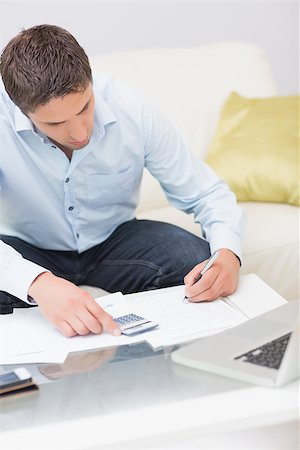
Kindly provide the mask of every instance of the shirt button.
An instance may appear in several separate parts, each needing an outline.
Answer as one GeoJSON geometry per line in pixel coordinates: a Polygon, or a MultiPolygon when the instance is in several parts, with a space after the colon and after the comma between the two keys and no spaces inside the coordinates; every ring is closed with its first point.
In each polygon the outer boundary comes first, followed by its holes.
{"type": "Polygon", "coordinates": [[[76,236],[77,240],[79,238],[79,234],[77,232],[76,236]]]}
{"type": "Polygon", "coordinates": [[[69,177],[65,179],[65,182],[68,183],[70,181],[69,177]]]}
{"type": "Polygon", "coordinates": [[[75,208],[72,206],[71,205],[68,209],[70,210],[68,211],[71,211],[75,208]]]}

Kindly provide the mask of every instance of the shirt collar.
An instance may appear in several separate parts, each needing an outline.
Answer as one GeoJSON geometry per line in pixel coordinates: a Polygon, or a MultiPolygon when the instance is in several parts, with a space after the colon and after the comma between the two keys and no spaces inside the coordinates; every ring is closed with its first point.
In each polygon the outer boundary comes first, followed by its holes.
{"type": "Polygon", "coordinates": [[[16,132],[23,131],[27,131],[27,130],[35,132],[34,131],[34,127],[32,121],[24,114],[21,111],[16,105],[15,107],[14,116],[15,128],[16,132]]]}
{"type": "Polygon", "coordinates": [[[95,110],[97,119],[100,125],[104,126],[113,123],[117,121],[117,120],[113,112],[107,103],[103,98],[101,95],[96,95],[96,92],[95,95],[96,105],[95,110]]]}

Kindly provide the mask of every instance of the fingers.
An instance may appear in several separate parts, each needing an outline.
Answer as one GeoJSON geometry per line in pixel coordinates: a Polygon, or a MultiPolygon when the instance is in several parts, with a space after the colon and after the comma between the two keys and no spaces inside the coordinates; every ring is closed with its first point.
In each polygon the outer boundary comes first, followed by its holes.
{"type": "Polygon", "coordinates": [[[69,318],[68,321],[62,321],[57,324],[56,327],[65,337],[72,337],[78,335],[86,335],[90,333],[90,331],[81,320],[75,316],[69,318]]]}
{"type": "Polygon", "coordinates": [[[56,328],[66,337],[73,337],[73,336],[77,335],[76,331],[70,326],[68,322],[64,321],[62,321],[56,324],[56,328]]]}
{"type": "Polygon", "coordinates": [[[219,249],[219,255],[217,259],[209,269],[204,274],[199,281],[195,282],[199,274],[207,261],[203,261],[201,264],[196,265],[186,276],[184,280],[186,287],[185,294],[192,302],[207,301],[211,301],[223,296],[231,295],[237,289],[240,268],[240,264],[239,260],[231,250],[227,249],[219,249]]]}
{"type": "Polygon", "coordinates": [[[100,311],[94,310],[94,315],[87,310],[83,310],[78,312],[78,316],[74,315],[70,316],[67,321],[62,321],[57,324],[57,328],[64,336],[68,337],[72,337],[78,335],[84,336],[90,333],[97,334],[101,334],[104,330],[116,336],[120,336],[121,332],[118,326],[107,313],[99,307],[100,311]]]}
{"type": "Polygon", "coordinates": [[[105,312],[96,302],[91,295],[72,283],[47,272],[42,274],[32,284],[29,291],[30,295],[33,295],[43,315],[64,335],[68,337],[79,335],[86,335],[90,333],[97,334],[107,331],[115,335],[121,335],[119,327],[115,324],[110,315],[105,312]]]}
{"type": "Polygon", "coordinates": [[[93,298],[88,295],[85,300],[83,305],[81,305],[79,309],[74,311],[74,315],[70,317],[68,322],[71,328],[79,335],[86,335],[90,333],[96,334],[100,334],[104,331],[108,332],[116,336],[120,336],[121,332],[117,324],[113,320],[111,316],[101,308],[93,298]]]}
{"type": "Polygon", "coordinates": [[[85,326],[75,330],[81,335],[90,333],[90,332],[94,334],[101,334],[103,331],[103,325],[101,320],[96,316],[93,313],[89,308],[89,305],[95,302],[96,303],[94,299],[89,299],[89,300],[85,302],[82,309],[77,312],[77,317],[84,325],[85,326]],[[87,330],[84,334],[84,328],[87,330]]]}
{"type": "Polygon", "coordinates": [[[207,261],[208,260],[206,260],[201,263],[196,265],[184,278],[184,283],[188,288],[188,286],[192,286],[199,275],[204,266],[207,261]]]}
{"type": "Polygon", "coordinates": [[[192,285],[187,287],[185,294],[189,299],[189,300],[194,302],[205,301],[210,301],[214,300],[219,297],[223,286],[221,280],[219,280],[219,273],[216,268],[212,268],[207,272],[203,276],[199,281],[192,285]]]}
{"type": "Polygon", "coordinates": [[[111,316],[107,313],[99,306],[95,300],[91,301],[86,301],[86,306],[88,310],[92,316],[95,322],[93,323],[100,323],[102,327],[103,331],[105,331],[116,336],[120,336],[121,332],[118,325],[114,322],[111,316]]]}
{"type": "Polygon", "coordinates": [[[56,326],[61,333],[66,337],[70,337],[78,335],[84,336],[90,333],[97,334],[101,334],[104,330],[118,337],[121,333],[117,324],[113,321],[112,317],[101,308],[91,296],[87,295],[83,303],[73,307],[72,314],[69,314],[67,319],[59,322],[56,326]]]}

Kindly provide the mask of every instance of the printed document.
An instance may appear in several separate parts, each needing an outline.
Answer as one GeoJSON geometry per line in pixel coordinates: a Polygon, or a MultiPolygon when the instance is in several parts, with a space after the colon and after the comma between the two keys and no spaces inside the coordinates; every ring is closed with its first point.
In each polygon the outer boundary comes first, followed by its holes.
{"type": "Polygon", "coordinates": [[[159,292],[152,291],[152,295],[138,296],[134,299],[128,301],[137,314],[148,318],[160,324],[159,327],[151,332],[147,333],[146,340],[153,348],[175,344],[193,339],[195,337],[207,336],[231,327],[248,320],[248,317],[242,312],[227,304],[224,299],[220,299],[210,302],[193,303],[184,301],[184,286],[160,290],[159,292]]]}

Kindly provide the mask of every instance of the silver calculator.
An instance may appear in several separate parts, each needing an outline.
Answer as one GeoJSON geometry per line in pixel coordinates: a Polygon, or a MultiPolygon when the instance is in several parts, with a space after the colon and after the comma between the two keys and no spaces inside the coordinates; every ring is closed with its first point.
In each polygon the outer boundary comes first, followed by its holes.
{"type": "Polygon", "coordinates": [[[122,334],[127,335],[132,335],[143,332],[148,331],[158,326],[158,323],[152,321],[144,318],[133,313],[118,317],[114,317],[113,320],[118,324],[122,334]]]}

